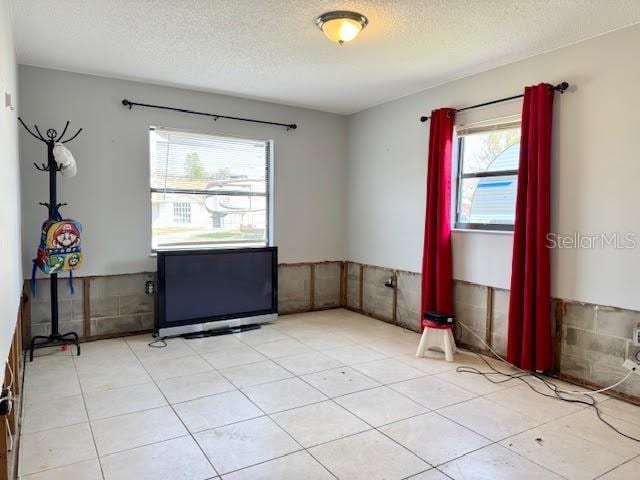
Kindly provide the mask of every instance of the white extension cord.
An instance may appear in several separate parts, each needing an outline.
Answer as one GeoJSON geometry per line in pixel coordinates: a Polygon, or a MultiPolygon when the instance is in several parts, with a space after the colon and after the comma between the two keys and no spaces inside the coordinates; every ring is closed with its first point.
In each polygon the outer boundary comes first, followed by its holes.
{"type": "MultiPolygon", "coordinates": [[[[612,385],[596,390],[569,391],[557,389],[558,393],[574,395],[588,395],[600,393],[610,390],[618,386],[627,380],[635,371],[631,370],[619,381],[612,385]]],[[[510,366],[524,373],[530,373],[508,362],[493,349],[479,336],[463,323],[458,320],[458,323],[481,342],[486,347],[501,361],[505,364],[510,366]]],[[[537,380],[544,384],[544,382],[535,376],[534,376],[537,380]]]]}

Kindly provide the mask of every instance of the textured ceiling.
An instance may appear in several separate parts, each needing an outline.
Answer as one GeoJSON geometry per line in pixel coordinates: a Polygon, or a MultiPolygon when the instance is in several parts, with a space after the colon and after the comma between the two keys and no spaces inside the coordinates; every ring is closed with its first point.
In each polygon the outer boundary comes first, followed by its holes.
{"type": "Polygon", "coordinates": [[[12,0],[19,63],[157,83],[254,98],[347,114],[441,83],[640,22],[640,0],[364,0],[358,1],[288,0],[12,0]],[[353,9],[368,16],[370,24],[355,41],[342,47],[330,43],[314,25],[315,16],[332,9],[353,9]]]}

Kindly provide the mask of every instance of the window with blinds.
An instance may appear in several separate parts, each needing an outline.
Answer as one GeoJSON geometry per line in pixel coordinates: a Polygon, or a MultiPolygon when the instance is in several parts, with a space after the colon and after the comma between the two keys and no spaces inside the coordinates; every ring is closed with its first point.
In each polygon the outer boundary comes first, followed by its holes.
{"type": "Polygon", "coordinates": [[[271,143],[267,141],[232,138],[151,127],[149,135],[150,147],[150,190],[152,210],[152,250],[219,247],[226,248],[269,245],[270,227],[271,143]]]}
{"type": "Polygon", "coordinates": [[[520,118],[510,118],[496,121],[456,127],[456,194],[455,227],[460,229],[513,230],[515,218],[515,209],[517,189],[520,140],[520,118]]]}

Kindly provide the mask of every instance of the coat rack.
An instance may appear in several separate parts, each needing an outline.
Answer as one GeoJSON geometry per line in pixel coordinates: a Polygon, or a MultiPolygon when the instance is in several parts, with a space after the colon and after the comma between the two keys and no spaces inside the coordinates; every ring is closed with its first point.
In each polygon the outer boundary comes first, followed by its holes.
{"type": "MultiPolygon", "coordinates": [[[[68,120],[60,136],[55,129],[47,129],[46,138],[42,135],[38,126],[34,124],[35,134],[19,116],[19,121],[29,134],[47,146],[47,164],[41,164],[33,163],[38,171],[45,171],[49,173],[49,202],[40,202],[40,205],[47,207],[49,220],[54,220],[59,207],[67,205],[64,203],[57,203],[56,175],[63,168],[57,165],[53,151],[56,143],[67,143],[75,139],[81,133],[82,127],[72,136],[65,140],[64,138],[70,122],[68,120]]],[[[50,280],[51,333],[47,336],[34,336],[31,342],[30,361],[33,361],[34,349],[55,345],[75,345],[77,349],[77,355],[80,355],[79,336],[74,332],[60,334],[58,316],[58,290],[57,273],[51,273],[50,280]]]]}

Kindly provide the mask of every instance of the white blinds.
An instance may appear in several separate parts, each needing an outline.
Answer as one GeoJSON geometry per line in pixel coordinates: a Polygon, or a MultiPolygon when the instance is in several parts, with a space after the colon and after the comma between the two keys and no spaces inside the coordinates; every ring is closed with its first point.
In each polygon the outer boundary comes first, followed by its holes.
{"type": "Polygon", "coordinates": [[[497,119],[493,119],[480,122],[476,122],[469,124],[455,126],[455,132],[458,137],[468,135],[484,132],[498,130],[506,130],[520,127],[521,123],[521,115],[515,115],[513,116],[505,117],[497,119]]]}
{"type": "Polygon", "coordinates": [[[184,132],[159,128],[153,128],[150,133],[150,183],[153,191],[169,191],[182,190],[186,191],[219,189],[228,190],[233,188],[233,184],[240,181],[244,183],[249,182],[254,186],[254,193],[260,191],[266,193],[268,170],[268,142],[184,132]]]}

